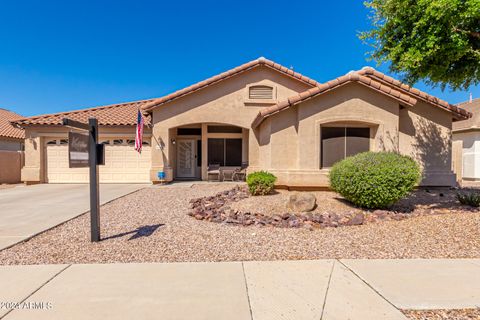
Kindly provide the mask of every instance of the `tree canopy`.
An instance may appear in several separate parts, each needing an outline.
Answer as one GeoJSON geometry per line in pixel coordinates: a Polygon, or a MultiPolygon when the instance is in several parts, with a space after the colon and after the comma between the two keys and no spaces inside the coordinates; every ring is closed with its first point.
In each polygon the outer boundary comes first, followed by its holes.
{"type": "Polygon", "coordinates": [[[361,39],[373,46],[374,50],[369,55],[379,63],[390,62],[390,71],[401,74],[406,82],[410,84],[423,80],[431,86],[436,86],[440,85],[443,89],[448,85],[455,90],[467,88],[480,83],[480,0],[371,0],[364,3],[371,11],[370,18],[373,28],[360,34],[361,39]]]}

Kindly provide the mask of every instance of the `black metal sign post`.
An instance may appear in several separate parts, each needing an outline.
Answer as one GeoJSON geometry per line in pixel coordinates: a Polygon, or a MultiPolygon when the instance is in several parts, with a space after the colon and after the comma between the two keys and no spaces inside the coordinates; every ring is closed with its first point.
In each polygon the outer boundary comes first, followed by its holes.
{"type": "Polygon", "coordinates": [[[99,175],[97,157],[98,128],[98,123],[96,118],[89,118],[88,127],[89,125],[89,164],[90,186],[90,205],[91,227],[91,241],[96,242],[100,241],[100,227],[99,204],[99,175]]]}
{"type": "MultiPolygon", "coordinates": [[[[103,145],[98,146],[98,121],[94,118],[89,118],[88,124],[82,123],[71,119],[63,118],[63,125],[82,130],[88,131],[88,164],[82,165],[77,162],[76,164],[70,163],[70,166],[89,166],[90,194],[90,207],[91,229],[91,241],[96,242],[100,241],[100,227],[99,204],[99,175],[98,164],[104,164],[99,156],[99,150],[102,156],[105,156],[101,148],[103,145]]],[[[71,150],[70,144],[69,140],[69,149],[71,150]]],[[[69,151],[70,156],[70,150],[69,151]]]]}

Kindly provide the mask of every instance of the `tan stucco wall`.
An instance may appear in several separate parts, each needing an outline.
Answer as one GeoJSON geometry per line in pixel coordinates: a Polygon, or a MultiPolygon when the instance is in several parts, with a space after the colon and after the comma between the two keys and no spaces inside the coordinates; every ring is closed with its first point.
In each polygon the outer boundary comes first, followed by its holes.
{"type": "MultiPolygon", "coordinates": [[[[151,175],[152,181],[157,180],[157,171],[166,171],[168,181],[174,178],[174,166],[175,150],[171,140],[175,137],[173,128],[194,124],[203,124],[206,131],[206,124],[226,124],[238,126],[247,129],[251,129],[251,124],[261,108],[273,104],[256,104],[252,102],[246,102],[248,95],[248,85],[259,84],[273,86],[277,100],[283,100],[296,93],[304,91],[311,87],[303,83],[281,74],[266,67],[258,67],[252,70],[247,71],[237,76],[223,81],[194,93],[178,99],[157,108],[153,112],[153,135],[161,145],[152,149],[152,166],[151,175]]],[[[253,167],[258,163],[259,151],[258,140],[253,131],[243,132],[244,137],[248,137],[248,161],[253,167]]],[[[205,171],[202,176],[205,177],[205,171]]]]}
{"type": "Polygon", "coordinates": [[[370,149],[374,151],[389,150],[412,156],[419,162],[424,169],[423,185],[455,185],[455,178],[451,170],[451,114],[420,102],[413,107],[401,108],[397,101],[361,85],[353,83],[313,99],[267,118],[258,129],[261,156],[258,168],[270,171],[278,177],[277,184],[292,186],[328,186],[328,169],[321,168],[321,144],[320,129],[322,125],[368,125],[371,129],[370,149]]]}
{"type": "Polygon", "coordinates": [[[438,108],[433,108],[427,104],[420,101],[413,107],[401,110],[400,115],[400,124],[399,147],[400,152],[414,158],[422,166],[424,177],[422,183],[425,185],[447,185],[454,186],[456,183],[456,177],[452,170],[452,144],[451,129],[452,123],[451,116],[448,112],[438,108]]]}
{"type": "MultiPolygon", "coordinates": [[[[45,166],[46,166],[45,151],[47,141],[53,138],[68,138],[68,133],[69,129],[65,127],[49,126],[29,126],[25,128],[25,164],[21,171],[21,180],[28,183],[37,183],[46,181],[45,175],[46,171],[45,166]]],[[[135,135],[135,127],[126,126],[108,127],[99,126],[99,140],[115,137],[118,138],[129,138],[134,139],[135,135]]],[[[144,132],[145,138],[150,137],[152,131],[148,128],[145,128],[144,132]]]]}
{"type": "Polygon", "coordinates": [[[23,165],[24,157],[23,151],[14,151],[0,150],[0,183],[19,183],[21,180],[21,169],[23,165]]]}
{"type": "Polygon", "coordinates": [[[463,174],[463,141],[462,137],[457,137],[457,135],[453,133],[452,150],[452,169],[456,176],[456,180],[459,184],[462,180],[463,174]]]}

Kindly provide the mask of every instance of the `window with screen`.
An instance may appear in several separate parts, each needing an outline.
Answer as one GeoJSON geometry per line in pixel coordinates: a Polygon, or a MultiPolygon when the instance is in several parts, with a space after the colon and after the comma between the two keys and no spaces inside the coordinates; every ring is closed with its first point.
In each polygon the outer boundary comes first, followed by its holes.
{"type": "Polygon", "coordinates": [[[242,161],[242,139],[218,139],[212,138],[208,140],[208,164],[218,164],[221,166],[240,166],[242,161]]]}
{"type": "Polygon", "coordinates": [[[213,139],[208,139],[208,164],[220,164],[218,165],[224,166],[225,159],[224,146],[225,139],[215,139],[211,138],[213,139]]]}
{"type": "Polygon", "coordinates": [[[370,150],[370,128],[344,127],[321,127],[321,166],[324,168],[332,167],[335,163],[349,156],[370,150]]]}

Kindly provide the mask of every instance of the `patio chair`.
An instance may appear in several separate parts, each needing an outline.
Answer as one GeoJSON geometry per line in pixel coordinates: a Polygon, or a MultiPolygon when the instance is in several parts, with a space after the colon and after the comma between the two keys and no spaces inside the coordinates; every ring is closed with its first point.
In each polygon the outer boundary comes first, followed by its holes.
{"type": "Polygon", "coordinates": [[[242,162],[240,168],[236,169],[232,176],[232,181],[245,181],[246,177],[246,170],[248,167],[248,162],[242,162]]]}
{"type": "Polygon", "coordinates": [[[216,176],[216,180],[219,181],[220,181],[221,174],[220,169],[220,164],[209,164],[207,170],[207,181],[211,181],[210,177],[212,176],[216,176]]]}

